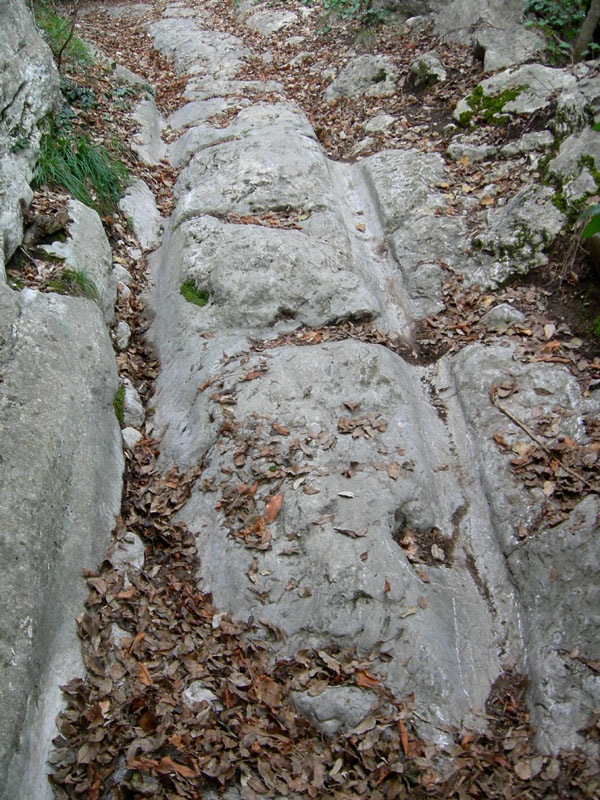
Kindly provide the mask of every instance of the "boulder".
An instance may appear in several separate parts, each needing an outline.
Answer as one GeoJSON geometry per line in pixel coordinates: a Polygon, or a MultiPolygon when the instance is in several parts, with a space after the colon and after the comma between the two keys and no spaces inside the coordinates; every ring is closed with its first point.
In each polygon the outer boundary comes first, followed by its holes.
{"type": "Polygon", "coordinates": [[[21,202],[30,203],[32,196],[30,184],[38,155],[42,131],[49,114],[60,107],[59,77],[49,48],[40,35],[24,0],[0,0],[0,26],[2,33],[0,40],[0,249],[7,261],[21,241],[22,231],[21,202]]]}
{"type": "Polygon", "coordinates": [[[437,83],[445,81],[447,73],[439,59],[434,53],[425,53],[413,62],[410,67],[404,85],[405,90],[412,92],[422,92],[437,83]]]}
{"type": "Polygon", "coordinates": [[[132,227],[143,251],[155,249],[159,244],[162,227],[162,219],[157,207],[155,198],[148,186],[142,179],[137,178],[128,187],[124,196],[119,203],[120,208],[130,218],[132,227]]]}
{"type": "Polygon", "coordinates": [[[398,90],[396,84],[398,76],[397,70],[393,66],[385,57],[374,55],[363,55],[352,58],[328,87],[325,91],[324,96],[326,100],[332,100],[339,97],[376,96],[391,96],[398,90]]]}
{"type": "Polygon", "coordinates": [[[49,797],[45,763],[50,743],[55,734],[54,721],[62,702],[59,686],[83,671],[75,622],[88,592],[80,572],[85,566],[93,570],[104,557],[120,502],[123,463],[119,431],[113,407],[117,383],[116,364],[108,334],[98,305],[85,299],[44,294],[27,288],[18,294],[0,286],[2,301],[0,356],[2,372],[0,448],[3,455],[0,465],[0,548],[3,567],[0,595],[2,614],[0,641],[0,692],[3,711],[0,726],[0,772],[3,798],[28,797],[49,797]]]}
{"type": "Polygon", "coordinates": [[[82,273],[90,279],[96,296],[92,298],[98,302],[107,326],[111,326],[114,319],[114,305],[116,300],[117,280],[112,268],[112,253],[99,216],[96,211],[76,200],[72,199],[67,202],[70,221],[67,226],[68,237],[64,242],[56,241],[49,245],[44,245],[43,249],[53,256],[62,260],[65,268],[82,273]]]}

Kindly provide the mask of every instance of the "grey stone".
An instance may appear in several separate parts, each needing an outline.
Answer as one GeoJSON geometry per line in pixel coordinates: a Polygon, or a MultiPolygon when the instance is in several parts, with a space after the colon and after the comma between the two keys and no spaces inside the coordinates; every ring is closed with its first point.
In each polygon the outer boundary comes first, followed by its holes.
{"type": "Polygon", "coordinates": [[[23,237],[20,202],[31,203],[32,193],[29,184],[32,179],[44,122],[51,112],[60,108],[59,78],[50,50],[40,35],[24,0],[4,1],[0,2],[0,27],[2,34],[0,41],[0,118],[0,250],[8,261],[23,237]]]}
{"type": "Polygon", "coordinates": [[[239,38],[227,33],[199,29],[192,19],[173,19],[167,18],[149,24],[148,29],[156,48],[173,60],[176,70],[181,74],[201,73],[220,78],[234,78],[245,63],[245,59],[250,53],[239,38]]]}
{"type": "Polygon", "coordinates": [[[529,426],[532,422],[532,408],[541,408],[543,413],[549,413],[555,406],[578,411],[562,421],[560,434],[584,442],[586,437],[581,392],[575,378],[565,369],[542,363],[526,364],[515,359],[513,347],[492,346],[488,347],[476,344],[468,346],[452,359],[452,368],[462,409],[475,437],[481,478],[492,512],[498,542],[507,556],[518,543],[517,528],[519,524],[529,527],[536,519],[539,509],[535,491],[523,491],[512,476],[508,462],[510,455],[501,453],[493,438],[499,431],[509,444],[523,439],[525,434],[489,402],[489,390],[500,379],[513,381],[518,387],[518,392],[502,402],[512,414],[529,426]]]}
{"type": "Polygon", "coordinates": [[[563,185],[563,192],[565,197],[568,202],[572,203],[588,197],[593,194],[597,193],[599,187],[597,181],[588,168],[584,167],[579,176],[571,180],[566,181],[563,185]]]}
{"type": "Polygon", "coordinates": [[[505,145],[501,149],[502,155],[506,158],[510,158],[535,151],[543,151],[551,148],[554,143],[554,134],[550,131],[541,131],[523,134],[520,138],[505,145]]]}
{"type": "Polygon", "coordinates": [[[249,15],[244,21],[245,25],[264,36],[270,36],[295,23],[299,19],[293,11],[283,10],[260,9],[249,15]]]}
{"type": "Polygon", "coordinates": [[[162,219],[157,207],[153,193],[142,179],[136,178],[128,188],[119,205],[122,210],[131,220],[133,230],[140,244],[143,251],[155,249],[159,244],[162,227],[162,219]]]}
{"type": "Polygon", "coordinates": [[[525,273],[534,267],[548,263],[544,250],[560,232],[565,222],[565,216],[552,202],[554,191],[550,187],[531,185],[523,188],[503,206],[488,211],[486,229],[474,238],[473,245],[481,250],[481,255],[475,257],[480,261],[481,269],[477,275],[472,275],[473,280],[483,280],[487,286],[502,282],[511,275],[525,273]]]}
{"type": "Polygon", "coordinates": [[[360,166],[365,179],[373,194],[381,216],[386,232],[391,233],[406,223],[408,219],[433,213],[436,208],[445,206],[445,201],[441,192],[435,188],[444,177],[446,170],[444,162],[439,154],[423,154],[416,150],[392,150],[378,153],[363,160],[360,166]]]}
{"type": "Polygon", "coordinates": [[[272,210],[297,209],[300,217],[308,214],[301,227],[311,235],[322,236],[335,244],[347,240],[337,210],[337,202],[332,188],[328,163],[306,118],[291,107],[281,104],[260,104],[241,111],[230,128],[231,139],[197,153],[180,175],[174,190],[178,200],[173,219],[175,227],[191,217],[207,214],[218,216],[234,213],[240,215],[259,215],[272,210]]]}
{"type": "Polygon", "coordinates": [[[295,327],[300,324],[316,327],[344,319],[372,319],[378,315],[379,304],[366,287],[361,277],[352,271],[349,260],[328,243],[298,231],[285,231],[252,225],[226,224],[205,215],[177,225],[162,257],[160,295],[156,302],[172,307],[178,326],[215,331],[244,328],[255,332],[266,331],[280,319],[295,327]],[[180,293],[181,284],[191,279],[200,290],[209,292],[208,305],[201,307],[187,302],[180,293]]]}
{"type": "Polygon", "coordinates": [[[593,159],[593,164],[600,168],[600,134],[591,127],[587,127],[582,131],[567,137],[561,144],[557,156],[548,163],[548,173],[563,180],[577,178],[583,170],[582,159],[593,159]]]}
{"type": "Polygon", "coordinates": [[[0,484],[11,489],[0,494],[0,547],[3,569],[0,596],[2,615],[0,638],[0,697],[3,711],[0,720],[0,751],[1,797],[49,797],[51,793],[46,777],[48,749],[55,734],[55,717],[62,704],[59,686],[83,671],[75,622],[88,591],[80,578],[82,567],[95,568],[105,555],[111,530],[120,507],[122,456],[119,432],[112,404],[117,385],[116,366],[110,340],[97,305],[87,300],[25,290],[17,294],[0,285],[0,295],[11,302],[0,304],[0,361],[2,368],[0,447],[0,484]]]}
{"type": "Polygon", "coordinates": [[[138,131],[134,134],[131,146],[142,162],[151,166],[159,164],[166,154],[166,146],[161,137],[165,125],[153,99],[144,99],[137,104],[133,112],[132,116],[139,127],[138,131]]]}
{"type": "Polygon", "coordinates": [[[523,326],[527,321],[526,315],[507,303],[502,303],[491,309],[482,316],[481,320],[488,329],[501,333],[513,326],[523,326]]]}
{"type": "Polygon", "coordinates": [[[135,571],[139,571],[144,567],[145,553],[145,547],[143,542],[135,533],[128,531],[123,539],[116,544],[110,557],[110,561],[115,569],[126,574],[129,567],[135,571]]]}
{"type": "Polygon", "coordinates": [[[493,159],[498,156],[498,148],[485,142],[482,143],[476,135],[459,134],[455,136],[446,151],[446,155],[450,160],[457,161],[458,159],[466,157],[472,163],[493,159]]]}
{"type": "Polygon", "coordinates": [[[121,320],[118,324],[115,333],[114,341],[117,348],[122,351],[126,350],[129,346],[131,335],[131,329],[127,322],[121,320]]]}
{"type": "Polygon", "coordinates": [[[351,59],[325,91],[324,96],[326,100],[332,100],[338,97],[377,96],[386,96],[393,95],[396,91],[397,71],[385,57],[373,55],[362,55],[351,59]]]}
{"type": "Polygon", "coordinates": [[[111,250],[100,219],[96,211],[74,199],[69,199],[68,206],[70,221],[67,227],[68,237],[65,242],[57,241],[43,247],[47,252],[64,260],[65,267],[75,271],[83,271],[92,280],[97,292],[97,297],[106,325],[111,326],[114,319],[114,308],[117,290],[117,280],[113,272],[111,250]]]}
{"type": "Polygon", "coordinates": [[[600,647],[597,634],[600,623],[600,591],[597,580],[600,563],[600,542],[598,524],[599,502],[592,494],[583,499],[564,523],[527,541],[511,554],[509,562],[513,578],[519,588],[525,612],[528,653],[527,668],[530,679],[529,696],[532,706],[532,722],[538,726],[535,743],[544,752],[556,752],[561,749],[584,748],[592,755],[590,744],[579,731],[589,721],[593,709],[600,705],[600,680],[585,663],[600,661],[600,647]]]}
{"type": "MultiPolygon", "coordinates": [[[[318,494],[303,494],[303,480],[284,485],[284,508],[271,528],[272,548],[260,554],[259,584],[238,578],[251,570],[252,553],[226,534],[227,527],[214,507],[214,496],[195,490],[179,516],[197,536],[201,552],[200,580],[217,604],[243,619],[254,613],[282,627],[288,634],[282,645],[289,651],[330,641],[355,644],[362,652],[382,640],[392,661],[384,665],[388,684],[401,694],[410,686],[432,709],[432,719],[470,717],[470,706],[485,697],[498,670],[489,615],[467,572],[438,569],[430,585],[421,584],[392,536],[406,528],[423,531],[435,526],[451,535],[451,518],[463,502],[462,490],[455,482],[453,470],[433,472],[434,463],[423,463],[421,453],[435,451],[435,462],[453,458],[437,432],[441,422],[422,398],[409,366],[383,348],[349,341],[308,348],[283,347],[272,352],[258,389],[240,378],[258,365],[258,357],[239,367],[230,362],[222,391],[235,393],[235,418],[260,448],[273,420],[290,430],[290,438],[308,442],[313,455],[297,463],[310,469],[304,483],[318,489],[318,494]],[[388,422],[388,436],[357,440],[335,434],[342,399],[360,396],[362,413],[379,411],[388,422]],[[382,444],[391,455],[399,442],[416,467],[397,483],[371,465],[380,461],[382,444]],[[321,432],[335,436],[335,448],[323,449],[306,437],[321,432]],[[351,481],[339,474],[351,460],[363,466],[351,481]],[[418,429],[436,437],[436,446],[419,442],[418,429]],[[351,539],[335,530],[354,529],[366,538],[351,539]],[[472,633],[476,625],[477,637],[456,634],[466,625],[472,633]],[[427,596],[427,609],[418,607],[417,596],[427,596]],[[234,560],[239,565],[234,575],[228,567],[234,560]],[[486,642],[475,652],[472,641],[486,642]],[[255,429],[259,413],[263,434],[255,429]],[[366,563],[359,558],[365,550],[370,554],[366,563]],[[291,546],[296,555],[281,557],[291,546]],[[385,592],[386,575],[392,588],[385,592]]],[[[205,451],[210,465],[205,478],[216,476],[231,463],[232,453],[220,449],[214,436],[223,422],[217,416],[212,423],[211,400],[196,389],[208,374],[214,376],[224,345],[228,353],[235,352],[234,342],[205,342],[201,368],[192,375],[179,338],[169,346],[163,337],[159,353],[167,368],[161,376],[156,396],[157,424],[162,432],[163,459],[192,463],[205,451]],[[198,398],[192,407],[184,396],[198,398]]],[[[236,479],[245,480],[245,472],[237,469],[236,479]]],[[[287,439],[280,444],[287,453],[287,439]]]]}
{"type": "MultiPolygon", "coordinates": [[[[506,102],[496,116],[531,114],[546,107],[555,93],[575,88],[577,80],[569,71],[545,66],[538,64],[526,64],[515,68],[511,68],[495,74],[480,83],[485,97],[497,97],[507,90],[521,90],[515,99],[506,102]]],[[[454,112],[454,118],[459,121],[462,113],[471,113],[472,109],[465,98],[459,101],[454,112]]]]}
{"type": "Polygon", "coordinates": [[[144,423],[145,413],[139,394],[129,379],[123,379],[124,390],[123,419],[125,426],[139,427],[144,423]]]}
{"type": "Polygon", "coordinates": [[[237,111],[250,104],[250,101],[243,98],[231,98],[215,97],[205,100],[198,100],[187,103],[168,117],[167,122],[168,126],[175,129],[180,129],[202,123],[207,123],[211,117],[233,110],[237,111]]]}
{"type": "Polygon", "coordinates": [[[119,19],[124,17],[135,18],[147,18],[152,10],[152,6],[146,3],[128,3],[126,4],[106,7],[105,11],[111,18],[119,19]]]}
{"type": "Polygon", "coordinates": [[[436,217],[431,214],[418,214],[397,228],[390,238],[390,248],[401,269],[411,301],[411,312],[416,317],[423,317],[441,310],[443,306],[442,297],[442,286],[444,271],[436,262],[440,262],[458,272],[463,272],[469,259],[468,252],[469,248],[463,221],[457,217],[436,217]]]}
{"type": "Polygon", "coordinates": [[[217,712],[221,711],[224,707],[216,694],[205,686],[201,681],[194,681],[186,687],[182,694],[183,701],[190,707],[206,702],[217,712]]]}
{"type": "MultiPolygon", "coordinates": [[[[113,272],[118,282],[126,286],[130,285],[133,279],[131,273],[124,267],[120,264],[116,263],[113,266],[113,272]]],[[[141,258],[141,251],[140,256],[141,258]]]]}
{"type": "Polygon", "coordinates": [[[317,729],[328,735],[335,735],[341,731],[345,733],[359,724],[378,703],[378,697],[371,692],[350,686],[329,687],[319,694],[314,696],[307,692],[292,692],[291,697],[297,711],[310,721],[317,729]]]}
{"type": "Polygon", "coordinates": [[[366,133],[371,134],[382,133],[391,129],[396,124],[396,119],[394,116],[387,114],[379,114],[369,119],[363,126],[366,133]]]}
{"type": "Polygon", "coordinates": [[[133,450],[139,441],[143,438],[143,434],[139,432],[139,431],[132,427],[127,427],[121,430],[122,435],[123,443],[126,449],[133,450]]]}
{"type": "Polygon", "coordinates": [[[523,27],[523,4],[520,0],[441,0],[436,7],[437,14],[432,15],[435,33],[449,40],[472,44],[483,54],[484,71],[492,71],[535,59],[546,44],[541,32],[523,27]]]}
{"type": "Polygon", "coordinates": [[[220,80],[214,76],[208,79],[198,78],[189,79],[184,95],[185,100],[206,100],[216,97],[225,97],[237,98],[241,95],[250,94],[275,94],[280,96],[284,99],[285,91],[282,83],[272,80],[265,81],[224,79],[220,80]]]}
{"type": "Polygon", "coordinates": [[[417,92],[425,90],[435,84],[446,80],[447,73],[439,59],[434,53],[426,53],[422,55],[411,64],[404,86],[407,91],[413,92],[417,92]]]}

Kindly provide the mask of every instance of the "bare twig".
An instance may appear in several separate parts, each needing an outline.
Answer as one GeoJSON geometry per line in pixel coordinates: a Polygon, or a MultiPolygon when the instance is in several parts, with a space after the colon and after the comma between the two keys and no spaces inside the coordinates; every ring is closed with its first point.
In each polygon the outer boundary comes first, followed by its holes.
{"type": "Polygon", "coordinates": [[[597,492],[600,489],[594,485],[581,475],[563,463],[561,459],[554,454],[550,450],[531,430],[527,425],[520,420],[502,404],[499,402],[494,386],[490,392],[490,401],[515,424],[529,436],[545,453],[558,461],[562,469],[576,479],[582,482],[592,490],[597,492]]]}

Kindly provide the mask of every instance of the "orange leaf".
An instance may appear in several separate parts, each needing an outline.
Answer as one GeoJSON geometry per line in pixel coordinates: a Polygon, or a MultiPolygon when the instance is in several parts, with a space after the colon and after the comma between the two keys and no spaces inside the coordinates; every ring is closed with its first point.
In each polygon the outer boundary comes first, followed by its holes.
{"type": "Polygon", "coordinates": [[[378,679],[373,676],[365,670],[360,670],[356,672],[355,681],[358,686],[364,688],[368,688],[380,685],[378,679]]]}
{"type": "Polygon", "coordinates": [[[149,672],[147,668],[143,663],[139,662],[138,665],[138,678],[143,685],[150,686],[152,683],[152,679],[149,672]]]}
{"type": "Polygon", "coordinates": [[[272,426],[275,431],[280,434],[284,436],[289,436],[290,432],[289,430],[282,426],[277,423],[273,423],[272,426]]]}
{"type": "Polygon", "coordinates": [[[279,493],[271,498],[267,504],[264,515],[264,520],[267,524],[273,522],[276,518],[282,506],[284,493],[279,493]]]}
{"type": "Polygon", "coordinates": [[[254,370],[256,371],[251,371],[247,373],[244,377],[243,381],[251,381],[260,377],[263,373],[263,371],[259,370],[254,370]]]}
{"type": "Polygon", "coordinates": [[[174,770],[183,777],[190,778],[196,777],[199,775],[196,771],[174,761],[169,756],[165,756],[161,758],[159,769],[161,772],[166,771],[172,772],[174,770]]]}
{"type": "Polygon", "coordinates": [[[409,744],[409,740],[407,731],[403,721],[399,718],[398,723],[399,732],[402,746],[405,755],[408,755],[409,744]]]}

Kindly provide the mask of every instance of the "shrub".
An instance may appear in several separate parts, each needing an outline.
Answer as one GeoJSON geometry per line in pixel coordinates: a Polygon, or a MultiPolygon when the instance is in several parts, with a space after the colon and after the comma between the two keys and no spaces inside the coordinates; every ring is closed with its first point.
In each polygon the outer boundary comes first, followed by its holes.
{"type": "MultiPolygon", "coordinates": [[[[535,18],[525,23],[529,26],[536,25],[546,36],[547,42],[545,52],[546,60],[552,64],[559,64],[571,60],[573,46],[580,30],[590,4],[589,0],[527,0],[524,6],[524,14],[532,14],[535,18]]],[[[592,42],[583,55],[597,57],[600,46],[592,42]]]]}
{"type": "Polygon", "coordinates": [[[64,54],[70,61],[84,66],[93,62],[92,55],[82,40],[73,35],[76,13],[76,6],[73,7],[72,17],[68,19],[60,15],[45,2],[34,2],[34,14],[36,22],[43,34],[55,58],[60,69],[61,59],[64,54]]]}

